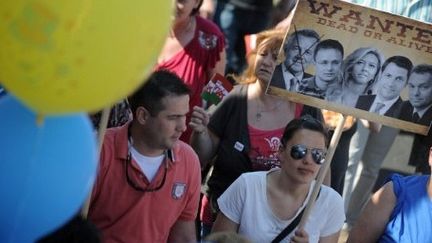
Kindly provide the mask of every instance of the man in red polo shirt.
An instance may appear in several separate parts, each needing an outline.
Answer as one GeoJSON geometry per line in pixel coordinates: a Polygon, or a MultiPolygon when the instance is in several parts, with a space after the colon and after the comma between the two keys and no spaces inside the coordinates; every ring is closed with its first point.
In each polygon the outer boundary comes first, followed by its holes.
{"type": "Polygon", "coordinates": [[[140,242],[196,242],[195,225],[194,221],[197,214],[201,179],[198,157],[191,147],[179,140],[180,135],[186,130],[185,118],[189,108],[189,90],[176,75],[166,71],[157,71],[151,75],[145,85],[128,99],[133,113],[133,120],[121,127],[109,129],[106,133],[101,153],[98,177],[92,194],[88,216],[102,232],[104,242],[125,242],[129,243],[140,242]]]}

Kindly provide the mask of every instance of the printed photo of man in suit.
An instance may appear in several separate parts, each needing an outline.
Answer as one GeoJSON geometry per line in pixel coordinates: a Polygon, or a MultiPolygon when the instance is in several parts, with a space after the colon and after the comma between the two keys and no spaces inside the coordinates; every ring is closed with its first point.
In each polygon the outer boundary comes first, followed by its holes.
{"type": "Polygon", "coordinates": [[[414,122],[423,125],[429,126],[431,122],[432,118],[432,65],[422,64],[414,67],[410,76],[408,83],[409,97],[409,101],[405,101],[402,108],[403,112],[400,117],[400,118],[404,120],[414,122]]]}
{"type": "Polygon", "coordinates": [[[341,68],[343,60],[344,52],[343,46],[339,41],[331,39],[327,39],[318,43],[315,49],[313,58],[315,67],[315,76],[303,79],[300,83],[300,88],[299,86],[298,92],[306,95],[312,96],[323,99],[325,98],[328,87],[334,84],[342,83],[342,75],[341,68]]]}
{"type": "MultiPolygon", "coordinates": [[[[421,64],[414,67],[411,74],[408,82],[409,100],[403,103],[400,118],[404,120],[417,123],[423,125],[430,126],[432,119],[432,65],[421,64]]],[[[429,134],[425,136],[417,134],[415,134],[409,160],[409,165],[416,166],[416,173],[430,174],[430,168],[428,163],[426,163],[428,155],[428,150],[432,145],[432,132],[429,127],[429,134]]]]}
{"type": "Polygon", "coordinates": [[[385,61],[381,68],[381,75],[378,84],[378,88],[376,94],[370,95],[364,95],[360,96],[356,104],[356,108],[373,112],[382,115],[398,118],[401,112],[403,101],[400,96],[401,92],[406,85],[413,65],[411,61],[407,58],[402,56],[392,56],[385,61]]]}
{"type": "Polygon", "coordinates": [[[295,92],[297,92],[301,82],[303,79],[313,76],[305,72],[305,70],[312,62],[314,50],[320,38],[317,32],[311,29],[302,29],[296,31],[288,37],[284,46],[285,61],[276,66],[271,80],[269,85],[295,92]]]}

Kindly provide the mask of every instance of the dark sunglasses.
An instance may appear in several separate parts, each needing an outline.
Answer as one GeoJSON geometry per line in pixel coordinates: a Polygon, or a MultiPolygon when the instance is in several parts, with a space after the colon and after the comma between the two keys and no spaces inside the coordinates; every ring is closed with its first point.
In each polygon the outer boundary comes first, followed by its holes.
{"type": "Polygon", "coordinates": [[[310,151],[313,159],[315,163],[320,165],[324,163],[325,159],[326,153],[323,149],[313,148],[309,148],[306,146],[302,144],[298,144],[291,146],[290,154],[292,158],[297,160],[302,159],[307,155],[308,151],[310,151]]]}

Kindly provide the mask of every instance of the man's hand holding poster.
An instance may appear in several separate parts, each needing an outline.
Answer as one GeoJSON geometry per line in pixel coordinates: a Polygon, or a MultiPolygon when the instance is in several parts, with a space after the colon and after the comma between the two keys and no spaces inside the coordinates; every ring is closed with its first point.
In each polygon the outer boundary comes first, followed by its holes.
{"type": "Polygon", "coordinates": [[[267,93],[284,97],[293,101],[357,117],[420,134],[427,134],[432,118],[432,25],[400,16],[336,0],[301,0],[298,4],[293,20],[282,47],[283,55],[282,61],[275,69],[267,93]]]}

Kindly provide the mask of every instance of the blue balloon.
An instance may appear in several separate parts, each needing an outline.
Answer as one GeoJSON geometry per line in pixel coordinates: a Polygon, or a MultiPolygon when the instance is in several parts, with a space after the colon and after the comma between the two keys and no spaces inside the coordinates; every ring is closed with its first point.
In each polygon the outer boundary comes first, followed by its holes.
{"type": "Polygon", "coordinates": [[[61,226],[77,213],[88,195],[95,179],[97,163],[97,150],[96,141],[90,121],[84,113],[59,116],[48,116],[38,123],[36,114],[23,105],[9,94],[0,98],[0,238],[0,242],[32,242],[61,226]]]}

